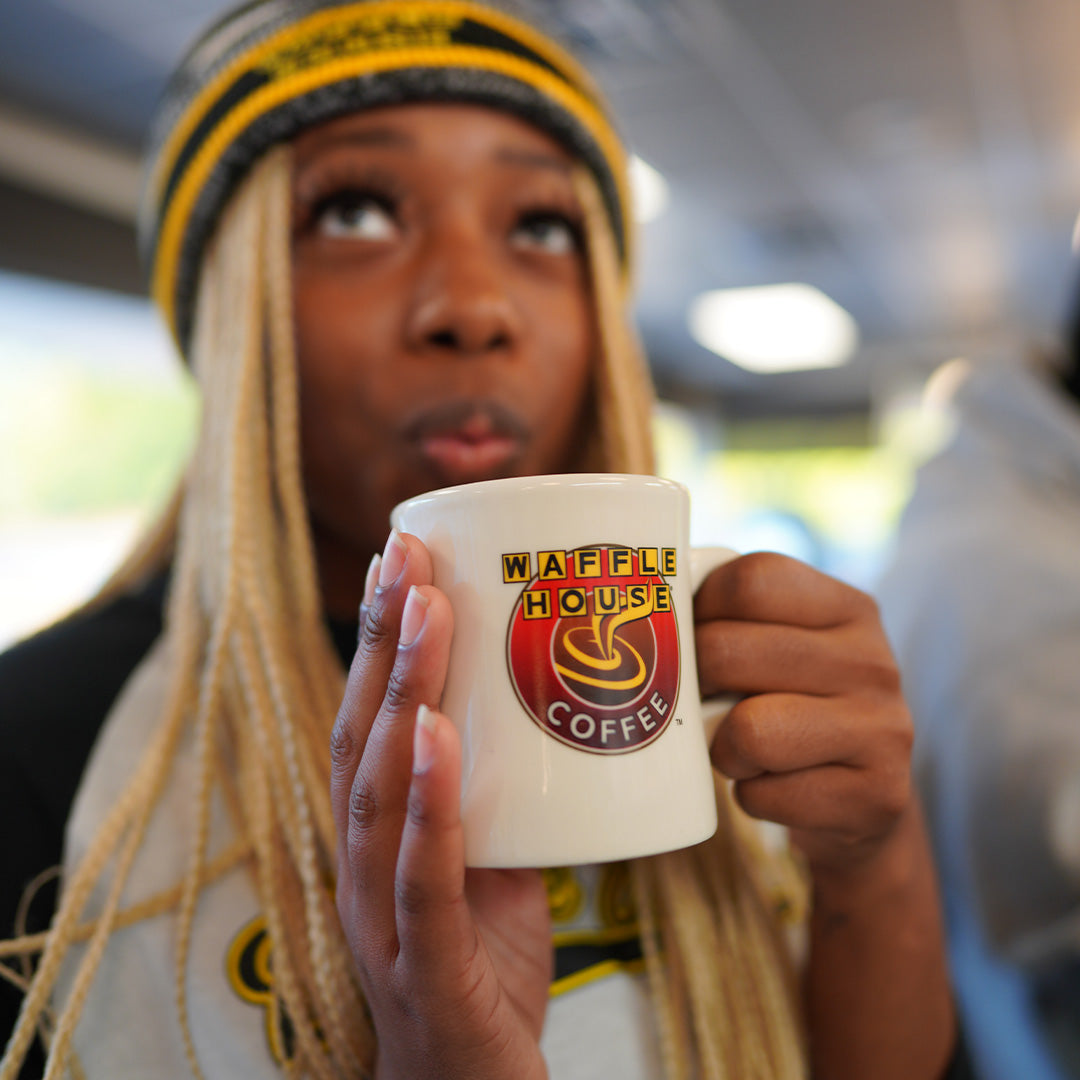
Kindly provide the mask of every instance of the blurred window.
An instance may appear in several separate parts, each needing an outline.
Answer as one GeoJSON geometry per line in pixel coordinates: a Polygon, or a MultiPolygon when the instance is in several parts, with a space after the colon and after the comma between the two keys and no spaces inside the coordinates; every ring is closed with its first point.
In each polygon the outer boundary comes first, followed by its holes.
{"type": "Polygon", "coordinates": [[[912,489],[916,469],[948,435],[936,415],[925,410],[917,396],[897,397],[877,418],[866,414],[755,421],[708,421],[676,405],[663,404],[657,423],[659,472],[688,485],[692,495],[691,543],[701,546],[726,546],[742,552],[769,550],[796,557],[863,589],[871,589],[886,559],[896,525],[912,489]]]}
{"type": "Polygon", "coordinates": [[[190,447],[197,411],[195,391],[149,301],[0,272],[0,648],[57,618],[92,593],[125,553],[141,527],[168,496],[190,447]]]}

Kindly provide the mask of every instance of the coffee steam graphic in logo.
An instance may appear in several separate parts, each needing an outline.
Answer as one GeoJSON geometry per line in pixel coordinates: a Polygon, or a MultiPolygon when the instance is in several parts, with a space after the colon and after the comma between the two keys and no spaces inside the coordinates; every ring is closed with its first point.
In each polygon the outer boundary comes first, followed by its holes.
{"type": "Polygon", "coordinates": [[[595,753],[623,753],[641,748],[656,739],[669,724],[677,698],[680,678],[678,629],[672,602],[670,579],[677,573],[675,550],[599,545],[568,551],[538,551],[534,571],[531,553],[503,554],[503,581],[524,586],[510,621],[507,646],[509,671],[516,693],[531,717],[549,734],[569,745],[595,753]]]}

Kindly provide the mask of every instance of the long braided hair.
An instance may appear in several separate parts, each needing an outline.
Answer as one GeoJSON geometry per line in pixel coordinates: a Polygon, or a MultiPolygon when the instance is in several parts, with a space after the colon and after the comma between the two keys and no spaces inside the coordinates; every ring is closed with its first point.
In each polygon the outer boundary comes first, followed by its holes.
{"type": "MultiPolygon", "coordinates": [[[[114,594],[170,559],[174,568],[163,636],[130,684],[114,711],[137,709],[153,732],[143,755],[77,866],[65,880],[49,932],[0,944],[0,958],[38,954],[37,970],[29,980],[3,963],[0,972],[27,990],[19,1020],[0,1066],[0,1080],[13,1080],[36,1033],[49,1046],[45,1080],[80,1072],[73,1046],[74,1031],[110,941],[132,923],[168,912],[176,922],[175,1006],[191,1072],[203,1077],[188,1018],[186,981],[193,920],[207,884],[242,863],[257,891],[274,957],[274,1015],[289,1017],[295,1050],[283,1065],[287,1075],[354,1078],[371,1074],[376,1038],[336,915],[332,890],[336,844],[329,799],[329,734],[345,679],[324,623],[300,470],[296,361],[291,309],[289,210],[292,160],[287,145],[266,152],[228,203],[202,259],[190,352],[203,403],[200,436],[180,490],[156,527],[103,591],[114,594]],[[172,887],[121,908],[121,895],[179,760],[193,761],[187,861],[172,887]],[[234,839],[222,849],[209,850],[213,801],[225,805],[234,839]]],[[[806,899],[789,862],[766,851],[717,778],[720,826],[714,838],[694,848],[632,861],[631,876],[666,1074],[672,1080],[792,1080],[806,1075],[806,1055],[791,954],[781,918],[779,897],[795,915],[806,899]]],[[[595,418],[582,468],[651,473],[651,386],[627,313],[626,289],[608,215],[593,174],[579,167],[574,181],[585,215],[588,254],[601,343],[594,371],[595,418]]]]}

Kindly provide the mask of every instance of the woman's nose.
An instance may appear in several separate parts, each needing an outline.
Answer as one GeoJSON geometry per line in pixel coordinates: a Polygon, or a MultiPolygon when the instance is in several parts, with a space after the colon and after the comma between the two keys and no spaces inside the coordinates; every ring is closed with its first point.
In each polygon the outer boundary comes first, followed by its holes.
{"type": "Polygon", "coordinates": [[[466,236],[459,232],[428,243],[417,277],[413,301],[409,312],[407,332],[410,347],[419,350],[435,350],[449,355],[484,356],[500,351],[509,352],[516,341],[519,329],[518,318],[495,255],[482,238],[466,236]]]}

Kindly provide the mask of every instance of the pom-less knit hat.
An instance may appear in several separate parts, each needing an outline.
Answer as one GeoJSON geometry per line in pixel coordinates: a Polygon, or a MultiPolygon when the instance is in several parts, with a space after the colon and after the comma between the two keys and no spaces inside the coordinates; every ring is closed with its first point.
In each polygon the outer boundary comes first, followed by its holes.
{"type": "Polygon", "coordinates": [[[151,274],[151,290],[183,352],[187,349],[201,254],[226,200],[254,161],[270,147],[321,121],[364,108],[421,101],[451,101],[485,105],[513,113],[551,135],[590,169],[597,181],[623,263],[628,262],[629,213],[625,154],[600,94],[583,68],[554,41],[503,8],[455,0],[258,0],[233,12],[209,31],[191,50],[169,85],[152,134],[139,225],[140,245],[151,274]]]}

